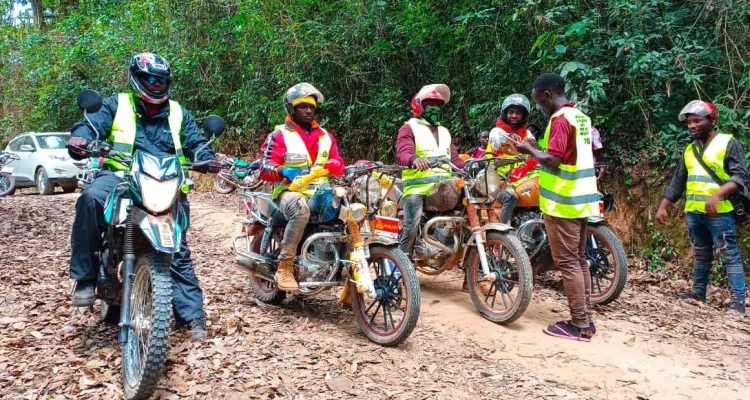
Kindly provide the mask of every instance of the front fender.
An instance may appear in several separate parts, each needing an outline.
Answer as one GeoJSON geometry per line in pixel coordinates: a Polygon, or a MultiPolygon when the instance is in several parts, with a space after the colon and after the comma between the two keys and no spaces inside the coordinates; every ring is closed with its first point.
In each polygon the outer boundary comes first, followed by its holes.
{"type": "Polygon", "coordinates": [[[399,240],[391,238],[380,236],[376,236],[374,235],[369,237],[363,237],[364,244],[368,247],[373,244],[378,244],[386,246],[397,246],[400,244],[399,240]]]}
{"type": "MultiPolygon", "coordinates": [[[[498,223],[489,223],[484,225],[479,229],[481,230],[483,239],[486,241],[486,237],[488,232],[495,231],[505,234],[510,233],[516,229],[511,226],[506,224],[498,223]]],[[[467,240],[466,246],[470,246],[474,245],[475,239],[475,235],[471,234],[468,241],[467,240]]]]}
{"type": "Polygon", "coordinates": [[[594,225],[602,225],[606,224],[606,221],[604,217],[600,216],[591,216],[586,218],[589,224],[594,225]]]}
{"type": "Polygon", "coordinates": [[[138,226],[155,250],[163,253],[172,254],[179,252],[180,248],[183,229],[179,223],[175,223],[173,216],[169,214],[158,216],[151,215],[139,207],[132,207],[132,211],[133,224],[138,226]]]}

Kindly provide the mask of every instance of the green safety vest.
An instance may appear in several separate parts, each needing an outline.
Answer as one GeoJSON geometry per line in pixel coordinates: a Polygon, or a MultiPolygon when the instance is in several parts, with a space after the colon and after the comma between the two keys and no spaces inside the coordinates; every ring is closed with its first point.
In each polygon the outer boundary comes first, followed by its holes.
{"type": "MultiPolygon", "coordinates": [[[[285,157],[285,167],[294,168],[300,168],[316,166],[322,167],[327,163],[333,142],[328,132],[321,128],[324,134],[319,136],[318,153],[314,164],[303,140],[297,131],[288,129],[286,125],[275,126],[275,130],[281,131],[286,146],[287,154],[302,154],[306,156],[306,161],[298,163],[292,163],[289,158],[285,157]]],[[[328,177],[320,177],[298,192],[305,195],[306,197],[311,198],[322,184],[329,182],[328,177]]],[[[275,199],[284,191],[289,190],[288,185],[283,183],[276,186],[271,197],[275,199]]]]}
{"type": "MultiPolygon", "coordinates": [[[[686,195],[685,212],[689,212],[706,213],[706,200],[717,191],[720,189],[720,185],[716,183],[700,164],[693,153],[692,147],[695,144],[691,143],[686,149],[684,155],[685,164],[688,174],[686,189],[686,195]]],[[[728,145],[734,136],[728,134],[719,133],[709,143],[702,155],[703,160],[706,165],[713,170],[717,177],[727,182],[731,178],[724,169],[724,161],[728,145]]],[[[727,213],[733,211],[733,206],[729,200],[724,199],[719,202],[717,208],[717,213],[727,213]]]]}
{"type": "MultiPolygon", "coordinates": [[[[118,96],[118,105],[112,126],[111,133],[107,140],[112,146],[112,150],[132,155],[137,131],[137,116],[133,95],[129,93],[120,93],[118,96]]],[[[177,102],[170,100],[168,122],[174,144],[177,157],[184,168],[187,160],[183,152],[180,137],[183,119],[182,107],[177,102]]],[[[127,170],[127,166],[110,159],[105,159],[105,165],[108,165],[110,169],[117,171],[123,171],[127,170]]]]}
{"type": "Polygon", "coordinates": [[[581,218],[600,215],[599,207],[600,195],[598,194],[595,175],[593,153],[591,142],[591,119],[574,107],[564,107],[550,117],[550,121],[546,129],[544,137],[540,145],[543,150],[547,151],[552,122],[555,117],[563,117],[574,127],[576,135],[576,149],[577,157],[575,166],[561,164],[555,169],[543,168],[540,172],[540,208],[543,213],[552,216],[570,219],[581,218]]]}
{"type": "MultiPolygon", "coordinates": [[[[425,158],[432,161],[437,158],[451,158],[451,137],[449,132],[444,126],[438,126],[438,140],[437,143],[428,122],[423,119],[411,118],[407,123],[413,131],[415,143],[415,155],[421,158],[425,158]]],[[[402,171],[402,179],[404,187],[404,195],[430,195],[436,183],[451,178],[452,174],[449,166],[444,165],[445,169],[441,168],[433,168],[422,171],[415,169],[407,169],[402,171]]]]}

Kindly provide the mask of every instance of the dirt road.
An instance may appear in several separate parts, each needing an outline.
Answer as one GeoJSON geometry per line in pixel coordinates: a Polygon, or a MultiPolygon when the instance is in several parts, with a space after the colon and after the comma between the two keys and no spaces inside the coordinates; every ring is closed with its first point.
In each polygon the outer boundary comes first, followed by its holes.
{"type": "MultiPolygon", "coordinates": [[[[409,399],[547,398],[574,399],[749,399],[750,326],[747,318],[730,317],[708,306],[678,302],[658,287],[627,289],[619,302],[596,310],[598,334],[590,344],[551,338],[540,332],[545,324],[568,317],[559,282],[535,287],[534,299],[523,318],[507,328],[482,320],[467,295],[460,292],[461,274],[422,278],[422,314],[416,330],[402,347],[388,350],[371,344],[359,332],[351,314],[337,306],[332,292],[312,299],[293,298],[278,308],[254,301],[248,290],[248,278],[235,267],[229,241],[239,228],[238,197],[201,194],[192,196],[192,225],[189,232],[195,263],[204,290],[210,335],[206,343],[192,344],[179,332],[172,335],[166,374],[157,398],[207,398],[214,399],[279,398],[312,399],[328,398],[409,399]]],[[[28,192],[0,200],[0,398],[112,398],[120,395],[120,356],[114,328],[97,323],[97,313],[70,307],[67,267],[70,229],[76,195],[39,196],[28,192]]]]}

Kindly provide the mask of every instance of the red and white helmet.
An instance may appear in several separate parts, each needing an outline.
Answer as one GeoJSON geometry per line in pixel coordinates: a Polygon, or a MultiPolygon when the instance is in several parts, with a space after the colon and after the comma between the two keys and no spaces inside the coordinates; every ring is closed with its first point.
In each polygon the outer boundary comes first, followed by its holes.
{"type": "Polygon", "coordinates": [[[423,87],[413,98],[411,102],[412,114],[417,117],[421,116],[424,110],[422,103],[426,100],[438,100],[443,102],[443,104],[447,104],[450,99],[450,90],[448,86],[444,84],[431,84],[423,87]]]}
{"type": "Polygon", "coordinates": [[[719,119],[719,115],[717,107],[711,103],[699,100],[693,100],[684,107],[679,114],[678,118],[681,122],[687,120],[687,116],[692,114],[697,115],[701,117],[707,117],[715,123],[717,123],[719,119]]]}

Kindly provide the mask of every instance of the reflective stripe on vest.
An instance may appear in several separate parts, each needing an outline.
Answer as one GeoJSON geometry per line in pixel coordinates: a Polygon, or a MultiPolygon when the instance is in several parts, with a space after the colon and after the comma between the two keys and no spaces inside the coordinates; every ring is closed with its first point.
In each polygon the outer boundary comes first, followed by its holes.
{"type": "Polygon", "coordinates": [[[591,122],[589,118],[577,109],[572,107],[565,107],[552,116],[545,132],[544,138],[540,144],[543,150],[547,151],[552,119],[558,117],[564,117],[575,130],[576,138],[576,151],[577,157],[575,166],[560,164],[557,169],[542,168],[540,172],[540,208],[543,213],[552,216],[573,219],[599,215],[599,206],[600,196],[597,190],[591,141],[591,122]]]}
{"type": "MultiPolygon", "coordinates": [[[[275,126],[275,130],[281,131],[286,146],[287,154],[306,155],[306,162],[302,163],[290,163],[286,156],[284,166],[292,168],[301,168],[315,166],[324,166],[329,159],[329,154],[333,143],[329,133],[320,127],[324,134],[319,136],[318,149],[318,153],[314,164],[304,141],[296,131],[290,130],[284,125],[275,126]]],[[[305,188],[299,191],[309,198],[313,196],[319,186],[329,181],[328,177],[319,177],[305,188]]],[[[275,186],[272,198],[277,198],[283,191],[288,190],[288,186],[284,184],[275,186]]]]}
{"type": "MultiPolygon", "coordinates": [[[[137,130],[137,117],[133,95],[128,93],[120,93],[118,96],[118,105],[112,126],[111,132],[107,140],[108,142],[112,143],[112,150],[130,155],[133,151],[137,130]]],[[[181,144],[180,136],[183,119],[182,108],[177,102],[170,100],[168,122],[170,129],[176,155],[183,167],[187,161],[184,155],[181,144]]],[[[107,158],[104,164],[117,171],[127,170],[127,166],[107,158]]]]}
{"type": "MultiPolygon", "coordinates": [[[[414,136],[415,144],[415,155],[421,158],[425,158],[432,161],[438,159],[447,157],[449,160],[451,156],[451,137],[449,132],[444,126],[438,126],[438,135],[439,141],[436,141],[430,126],[424,119],[412,118],[407,123],[411,128],[414,136]]],[[[447,169],[439,168],[434,168],[423,171],[416,169],[407,169],[402,171],[402,179],[404,187],[404,195],[429,195],[432,191],[436,183],[451,177],[450,168],[446,166],[447,169]]]]}
{"type": "MultiPolygon", "coordinates": [[[[700,164],[694,156],[691,143],[687,147],[684,153],[684,160],[688,175],[686,190],[686,195],[685,212],[706,213],[706,202],[708,198],[720,189],[720,185],[716,183],[700,164]]],[[[727,181],[731,178],[724,169],[724,162],[727,149],[729,143],[733,137],[732,135],[719,133],[709,143],[702,155],[704,163],[722,180],[727,181]]],[[[733,211],[733,207],[730,201],[725,199],[720,201],[717,206],[717,213],[725,213],[733,211]]]]}

